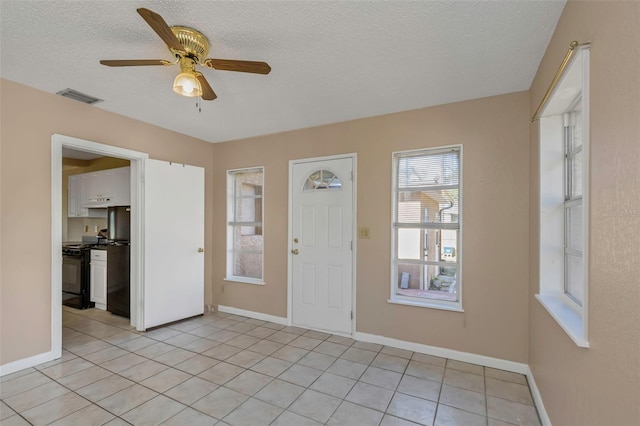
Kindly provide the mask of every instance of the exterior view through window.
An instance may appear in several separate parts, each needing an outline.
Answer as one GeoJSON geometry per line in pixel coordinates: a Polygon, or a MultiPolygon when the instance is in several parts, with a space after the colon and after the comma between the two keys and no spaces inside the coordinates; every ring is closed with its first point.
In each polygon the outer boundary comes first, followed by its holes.
{"type": "Polygon", "coordinates": [[[441,305],[451,307],[460,307],[460,220],[461,207],[460,192],[461,146],[394,153],[393,160],[394,172],[393,181],[393,231],[394,247],[392,272],[392,300],[432,305],[441,305]]]}
{"type": "Polygon", "coordinates": [[[263,168],[228,171],[228,192],[227,275],[228,279],[246,282],[262,283],[263,275],[263,168]]]}

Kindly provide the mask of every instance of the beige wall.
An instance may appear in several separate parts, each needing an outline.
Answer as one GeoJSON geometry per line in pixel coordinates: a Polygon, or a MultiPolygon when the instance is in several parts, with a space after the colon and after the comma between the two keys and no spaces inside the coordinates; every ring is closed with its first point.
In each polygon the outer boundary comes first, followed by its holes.
{"type": "MultiPolygon", "coordinates": [[[[225,238],[215,238],[213,249],[213,294],[215,303],[282,317],[287,316],[288,160],[355,152],[358,156],[357,226],[370,228],[371,238],[358,241],[357,276],[357,331],[485,355],[520,362],[527,362],[528,328],[527,324],[529,199],[528,118],[528,92],[512,94],[283,133],[214,145],[214,205],[226,205],[226,170],[254,166],[265,166],[264,209],[265,287],[224,281],[225,267],[225,238]],[[447,145],[463,144],[464,199],[463,246],[464,313],[460,313],[391,304],[387,303],[390,291],[391,153],[395,151],[447,145]]],[[[225,236],[225,209],[214,210],[214,236],[225,236]]]]}
{"type": "MultiPolygon", "coordinates": [[[[137,121],[77,102],[30,88],[2,79],[0,86],[1,129],[0,133],[1,165],[0,173],[2,213],[0,225],[1,239],[0,281],[0,365],[45,352],[50,351],[51,284],[51,134],[56,133],[149,153],[151,158],[185,163],[205,168],[206,189],[205,210],[205,247],[210,254],[212,243],[212,214],[213,206],[211,197],[213,145],[199,140],[137,121]]],[[[205,302],[211,303],[210,283],[212,275],[210,256],[205,263],[205,302]]]]}
{"type": "Polygon", "coordinates": [[[572,40],[591,41],[590,153],[591,157],[590,187],[589,324],[590,349],[578,348],[536,300],[534,294],[538,288],[537,202],[538,186],[537,124],[531,126],[531,233],[530,328],[529,361],[549,415],[554,425],[640,425],[640,209],[640,2],[594,2],[570,1],[566,6],[531,88],[530,109],[532,113],[537,106],[572,40]]]}

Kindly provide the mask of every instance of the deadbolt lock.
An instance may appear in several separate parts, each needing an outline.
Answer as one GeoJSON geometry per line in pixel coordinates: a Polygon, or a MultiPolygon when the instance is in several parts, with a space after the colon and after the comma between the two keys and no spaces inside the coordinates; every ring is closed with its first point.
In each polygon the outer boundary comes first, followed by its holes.
{"type": "Polygon", "coordinates": [[[200,247],[199,249],[198,247],[198,253],[202,253],[204,252],[204,248],[200,247]]]}
{"type": "Polygon", "coordinates": [[[293,242],[296,243],[300,242],[299,241],[298,238],[294,238],[293,242]]]}

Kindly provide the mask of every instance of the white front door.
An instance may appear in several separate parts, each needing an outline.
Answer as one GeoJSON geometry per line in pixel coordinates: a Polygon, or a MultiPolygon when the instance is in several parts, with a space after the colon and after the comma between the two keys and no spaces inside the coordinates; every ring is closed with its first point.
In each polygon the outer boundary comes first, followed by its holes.
{"type": "Polygon", "coordinates": [[[144,202],[145,206],[144,249],[144,328],[146,329],[204,313],[204,168],[153,160],[145,160],[144,202]]]}
{"type": "Polygon", "coordinates": [[[291,185],[292,212],[290,217],[292,233],[291,250],[292,321],[294,325],[347,334],[352,334],[352,282],[353,260],[352,242],[353,234],[353,157],[306,162],[300,161],[292,164],[291,185]]]}

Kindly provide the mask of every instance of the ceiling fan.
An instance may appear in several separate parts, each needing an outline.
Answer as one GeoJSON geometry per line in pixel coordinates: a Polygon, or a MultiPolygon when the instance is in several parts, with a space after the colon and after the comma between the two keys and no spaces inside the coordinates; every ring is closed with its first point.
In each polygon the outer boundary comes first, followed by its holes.
{"type": "Polygon", "coordinates": [[[271,67],[264,62],[222,59],[206,58],[209,50],[209,41],[203,34],[196,30],[188,27],[178,26],[169,27],[160,15],[146,8],[140,8],[136,10],[147,23],[160,37],[166,44],[171,52],[176,58],[175,62],[164,60],[101,60],[100,64],[113,67],[128,66],[146,66],[161,65],[168,66],[178,64],[182,70],[174,80],[173,90],[180,95],[190,97],[200,97],[205,100],[215,100],[217,96],[202,73],[196,70],[196,65],[201,65],[218,70],[235,71],[260,74],[269,74],[271,67]]]}

